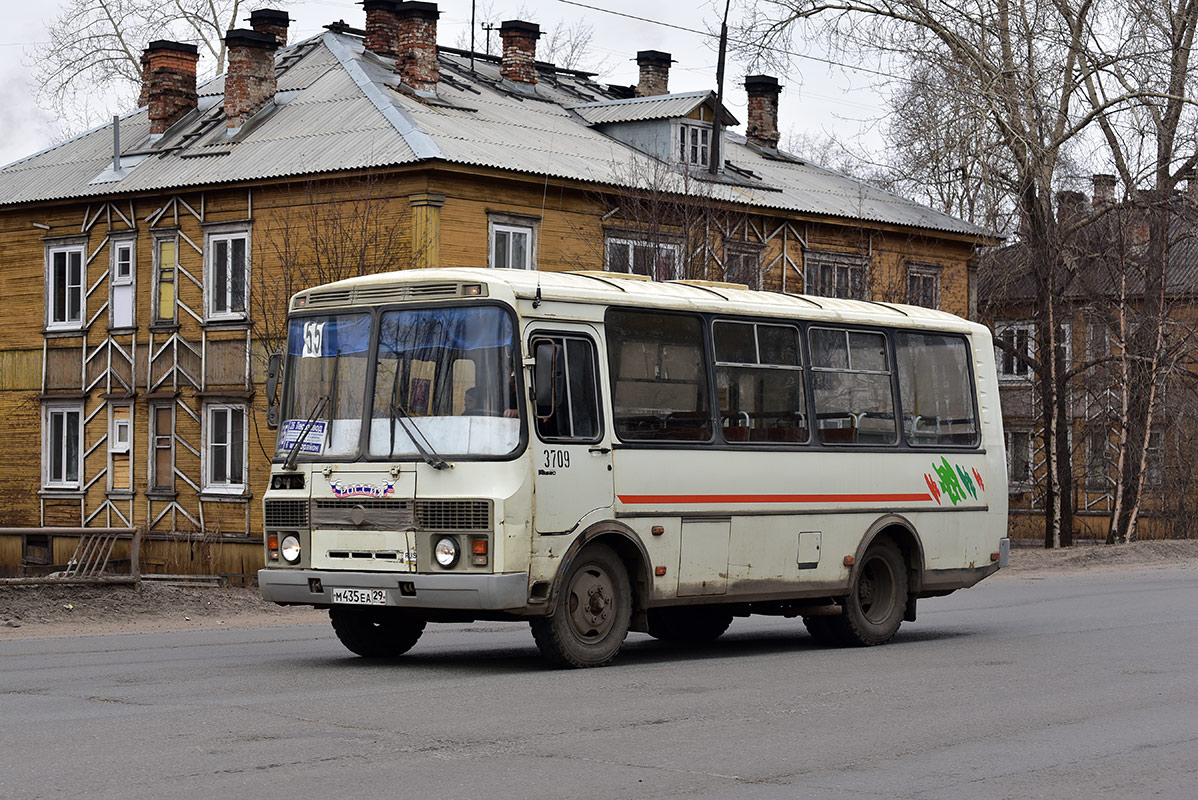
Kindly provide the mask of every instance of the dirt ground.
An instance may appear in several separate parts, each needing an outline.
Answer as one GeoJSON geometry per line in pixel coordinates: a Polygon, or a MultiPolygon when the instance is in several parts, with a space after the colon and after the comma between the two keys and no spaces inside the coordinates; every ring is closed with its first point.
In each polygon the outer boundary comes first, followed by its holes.
{"type": "MultiPolygon", "coordinates": [[[[0,639],[255,626],[271,626],[327,623],[327,613],[309,608],[283,608],[263,601],[255,588],[215,588],[160,585],[146,582],[139,591],[123,586],[0,586],[0,639]]],[[[1131,571],[1160,568],[1181,568],[1198,570],[1198,540],[1150,541],[1115,546],[1093,545],[1051,551],[1036,547],[1013,547],[1011,565],[990,580],[1013,579],[1095,571],[1131,571]]]]}

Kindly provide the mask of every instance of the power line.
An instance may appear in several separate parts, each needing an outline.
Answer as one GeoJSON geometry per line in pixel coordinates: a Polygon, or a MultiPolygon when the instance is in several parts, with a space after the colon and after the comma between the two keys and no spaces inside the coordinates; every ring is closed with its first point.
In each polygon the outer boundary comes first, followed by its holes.
{"type": "MultiPolygon", "coordinates": [[[[718,40],[718,34],[662,21],[579,2],[575,0],[557,0],[562,3],[643,22],[699,35],[718,40]]],[[[796,52],[775,46],[762,48],[790,56],[864,73],[897,80],[912,81],[908,77],[869,68],[851,65],[829,59],[796,52]]],[[[729,37],[729,41],[746,46],[761,46],[756,43],[729,37]]]]}

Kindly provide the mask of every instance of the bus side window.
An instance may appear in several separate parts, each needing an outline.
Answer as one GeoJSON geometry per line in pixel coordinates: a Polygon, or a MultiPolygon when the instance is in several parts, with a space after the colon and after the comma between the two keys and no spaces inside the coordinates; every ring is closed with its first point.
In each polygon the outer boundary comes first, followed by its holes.
{"type": "Polygon", "coordinates": [[[973,399],[973,382],[969,369],[969,353],[965,340],[958,336],[930,333],[900,332],[895,334],[897,369],[903,415],[903,431],[908,443],[914,446],[972,446],[978,443],[978,427],[973,399]]]}
{"type": "Polygon", "coordinates": [[[801,443],[808,440],[797,327],[790,325],[718,320],[713,325],[716,381],[722,431],[725,441],[732,443],[747,442],[801,443]]]}
{"type": "Polygon", "coordinates": [[[553,369],[537,375],[535,393],[538,399],[538,406],[535,417],[538,436],[545,441],[579,440],[593,442],[599,438],[601,428],[599,418],[599,394],[596,367],[595,345],[588,338],[564,336],[539,336],[531,342],[539,360],[543,354],[552,353],[553,369]],[[543,400],[549,407],[540,407],[543,400]]]}
{"type": "Polygon", "coordinates": [[[702,320],[694,315],[610,309],[606,317],[609,365],[613,394],[614,422],[617,434],[623,441],[710,441],[713,434],[702,320]]]}
{"type": "Polygon", "coordinates": [[[876,332],[812,327],[809,332],[816,427],[821,442],[831,444],[896,444],[897,435],[890,367],[884,334],[876,332]]]}

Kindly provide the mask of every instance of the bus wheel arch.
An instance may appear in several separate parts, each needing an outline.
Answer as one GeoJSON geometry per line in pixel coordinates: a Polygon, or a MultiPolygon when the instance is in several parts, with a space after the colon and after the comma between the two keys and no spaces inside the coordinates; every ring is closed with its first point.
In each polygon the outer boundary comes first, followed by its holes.
{"type": "Polygon", "coordinates": [[[554,577],[548,598],[549,607],[554,608],[563,582],[573,562],[587,545],[602,543],[614,551],[623,564],[631,584],[632,602],[631,631],[647,631],[647,611],[652,593],[653,583],[651,562],[644,544],[634,530],[623,524],[609,519],[591,525],[578,535],[567,550],[554,577]]]}
{"type": "Polygon", "coordinates": [[[819,643],[840,646],[871,646],[885,643],[896,633],[903,620],[914,620],[915,601],[924,565],[922,544],[916,531],[909,521],[899,515],[886,515],[875,522],[862,538],[853,559],[849,581],[849,594],[840,601],[842,613],[838,615],[804,617],[804,623],[811,634],[819,643]]]}
{"type": "Polygon", "coordinates": [[[859,564],[869,549],[875,542],[889,538],[898,548],[906,564],[907,576],[907,588],[910,598],[908,606],[909,621],[914,621],[914,599],[922,589],[925,560],[923,544],[914,525],[900,514],[887,514],[874,522],[862,538],[854,555],[854,564],[859,564]]]}
{"type": "Polygon", "coordinates": [[[618,654],[631,627],[632,613],[635,606],[632,572],[617,548],[622,536],[596,535],[570,551],[559,568],[549,600],[550,615],[529,619],[534,639],[541,653],[554,665],[566,667],[598,667],[610,663],[618,654]]]}

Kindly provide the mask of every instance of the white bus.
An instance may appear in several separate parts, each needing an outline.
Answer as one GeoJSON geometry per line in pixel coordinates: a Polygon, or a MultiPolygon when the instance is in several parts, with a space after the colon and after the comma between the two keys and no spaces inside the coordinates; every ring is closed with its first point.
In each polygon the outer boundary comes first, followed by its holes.
{"type": "Polygon", "coordinates": [[[552,273],[489,269],[434,269],[362,277],[306,290],[292,297],[286,351],[273,358],[267,394],[284,385],[271,414],[279,432],[264,509],[265,568],[258,572],[262,595],[271,602],[326,607],[341,643],[363,657],[394,657],[414,646],[428,622],[527,619],[541,653],[560,666],[600,666],[613,660],[630,630],[677,642],[713,640],[739,615],[801,616],[815,640],[836,645],[877,645],[892,639],[903,620],[915,620],[916,601],[973,585],[1006,564],[1009,554],[1005,457],[992,340],[988,329],[946,313],[907,306],[751,291],[736,285],[689,281],[655,282],[613,273],[552,273]]]}

